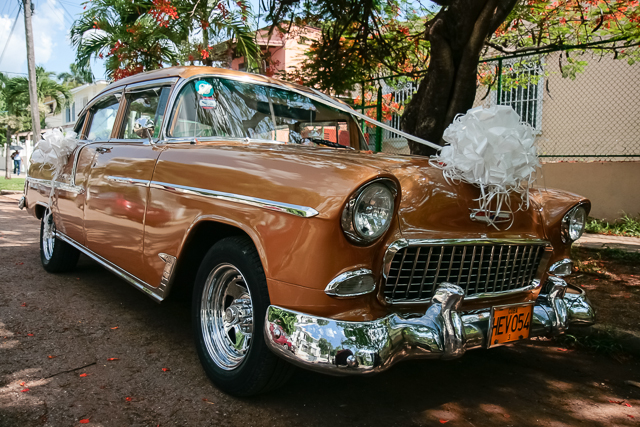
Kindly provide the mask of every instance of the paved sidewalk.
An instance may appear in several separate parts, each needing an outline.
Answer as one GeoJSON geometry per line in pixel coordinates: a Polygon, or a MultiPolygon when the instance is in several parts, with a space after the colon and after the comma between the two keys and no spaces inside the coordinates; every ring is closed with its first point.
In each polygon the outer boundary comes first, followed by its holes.
{"type": "Polygon", "coordinates": [[[633,252],[640,253],[640,238],[597,234],[585,234],[573,244],[576,246],[580,246],[595,249],[601,249],[604,247],[619,249],[629,252],[633,252]]]}

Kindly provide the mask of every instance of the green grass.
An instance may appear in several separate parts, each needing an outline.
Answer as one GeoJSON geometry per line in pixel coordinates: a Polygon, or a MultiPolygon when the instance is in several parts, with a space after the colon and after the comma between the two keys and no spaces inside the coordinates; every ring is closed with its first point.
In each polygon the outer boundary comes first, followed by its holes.
{"type": "Polygon", "coordinates": [[[640,215],[635,218],[625,214],[621,219],[613,223],[589,217],[585,227],[586,233],[605,234],[618,235],[623,236],[640,237],[640,215]]]}
{"type": "Polygon", "coordinates": [[[24,189],[24,185],[25,179],[23,178],[19,178],[15,177],[10,179],[5,179],[4,177],[0,177],[0,190],[22,191],[24,189]]]}

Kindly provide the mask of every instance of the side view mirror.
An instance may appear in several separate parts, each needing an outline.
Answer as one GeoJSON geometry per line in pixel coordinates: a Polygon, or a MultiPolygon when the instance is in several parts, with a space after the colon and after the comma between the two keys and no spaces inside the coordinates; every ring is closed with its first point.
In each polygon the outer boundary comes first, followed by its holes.
{"type": "Polygon", "coordinates": [[[141,117],[136,120],[133,127],[133,130],[136,135],[141,138],[148,138],[150,143],[152,143],[155,127],[155,125],[152,119],[145,117],[141,117]]]}

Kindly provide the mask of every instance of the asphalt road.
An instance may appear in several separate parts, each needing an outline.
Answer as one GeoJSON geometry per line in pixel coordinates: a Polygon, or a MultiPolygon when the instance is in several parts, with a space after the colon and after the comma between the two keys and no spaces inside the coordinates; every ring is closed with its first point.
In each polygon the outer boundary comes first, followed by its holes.
{"type": "Polygon", "coordinates": [[[625,380],[640,381],[640,361],[630,358],[614,359],[604,356],[561,349],[549,341],[533,341],[486,351],[474,351],[455,361],[418,361],[403,363],[380,375],[366,378],[335,378],[299,370],[283,389],[250,399],[236,399],[220,392],[205,378],[192,343],[188,303],[173,298],[158,304],[88,259],[83,257],[75,273],[52,276],[41,269],[38,251],[38,222],[17,209],[15,200],[0,195],[0,427],[8,426],[277,426],[440,426],[491,426],[640,425],[640,388],[625,384],[625,380]]]}

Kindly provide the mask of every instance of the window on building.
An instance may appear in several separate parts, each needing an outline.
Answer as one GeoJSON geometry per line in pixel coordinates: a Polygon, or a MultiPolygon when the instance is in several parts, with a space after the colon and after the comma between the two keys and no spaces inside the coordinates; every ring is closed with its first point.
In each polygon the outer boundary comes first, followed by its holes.
{"type": "Polygon", "coordinates": [[[71,122],[71,111],[70,107],[66,107],[65,112],[65,123],[67,123],[71,122]]]}
{"type": "Polygon", "coordinates": [[[542,130],[542,111],[543,103],[544,71],[542,62],[538,59],[534,60],[530,60],[526,59],[517,59],[503,62],[503,70],[500,88],[492,93],[492,104],[507,105],[511,106],[519,115],[522,121],[527,123],[533,127],[538,132],[542,130]]]}

